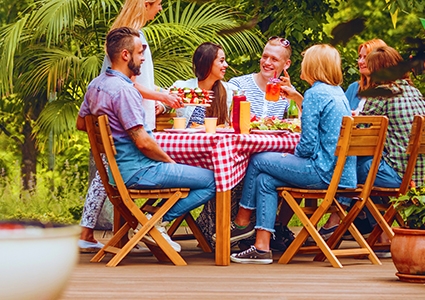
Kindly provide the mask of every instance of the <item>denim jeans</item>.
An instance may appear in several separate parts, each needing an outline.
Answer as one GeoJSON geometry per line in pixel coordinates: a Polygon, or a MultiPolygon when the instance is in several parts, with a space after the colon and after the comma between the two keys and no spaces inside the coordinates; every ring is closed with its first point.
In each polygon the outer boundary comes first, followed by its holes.
{"type": "MultiPolygon", "coordinates": [[[[376,186],[390,188],[396,188],[400,186],[402,179],[399,175],[393,168],[388,165],[384,159],[381,159],[378,169],[378,172],[375,179],[374,184],[376,186]]],[[[373,157],[367,156],[358,156],[357,159],[357,173],[358,183],[361,184],[365,182],[370,169],[373,157]]],[[[337,199],[339,203],[346,206],[350,206],[352,198],[342,197],[338,197],[337,199]]],[[[380,200],[376,197],[370,197],[378,203],[380,200]]],[[[373,217],[368,219],[373,220],[373,217]]],[[[370,216],[369,212],[367,216],[370,216]]]]}
{"type": "Polygon", "coordinates": [[[300,187],[316,189],[328,188],[328,184],[321,180],[321,179],[313,167],[309,159],[301,158],[291,154],[272,152],[264,152],[253,155],[250,160],[247,170],[240,203],[240,206],[246,209],[252,210],[256,209],[256,229],[262,229],[273,233],[277,210],[278,198],[276,187],[300,187]]]}
{"type": "MultiPolygon", "coordinates": [[[[379,167],[377,175],[374,184],[376,186],[390,188],[397,188],[401,186],[402,179],[398,173],[390,166],[386,162],[382,157],[379,167]]],[[[368,173],[372,162],[372,157],[357,157],[357,172],[359,183],[364,183],[366,179],[368,173]]],[[[367,217],[372,227],[376,225],[376,221],[371,214],[366,207],[366,210],[367,217]]],[[[382,203],[381,197],[371,197],[374,203],[382,203]]]]}
{"type": "Polygon", "coordinates": [[[180,199],[177,202],[163,217],[163,221],[171,221],[176,218],[207,202],[215,196],[216,189],[214,175],[213,171],[206,169],[181,164],[167,163],[158,164],[160,165],[142,169],[130,178],[130,180],[126,183],[127,187],[134,189],[179,188],[191,188],[188,197],[180,199]]]}

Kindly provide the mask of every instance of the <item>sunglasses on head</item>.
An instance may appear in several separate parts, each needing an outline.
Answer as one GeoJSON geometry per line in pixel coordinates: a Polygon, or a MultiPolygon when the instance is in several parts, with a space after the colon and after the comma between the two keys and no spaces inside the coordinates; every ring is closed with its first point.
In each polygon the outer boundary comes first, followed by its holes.
{"type": "Polygon", "coordinates": [[[280,36],[272,36],[267,40],[269,41],[273,40],[278,39],[281,45],[286,48],[290,46],[290,42],[287,39],[279,37],[280,36]]]}

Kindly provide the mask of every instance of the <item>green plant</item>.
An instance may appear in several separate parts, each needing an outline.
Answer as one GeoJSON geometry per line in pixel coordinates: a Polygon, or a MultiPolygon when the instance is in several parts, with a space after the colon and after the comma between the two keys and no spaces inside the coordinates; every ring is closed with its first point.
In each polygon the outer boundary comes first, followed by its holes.
{"type": "Polygon", "coordinates": [[[425,186],[417,186],[419,187],[412,186],[406,194],[401,196],[397,198],[393,198],[390,202],[394,205],[395,209],[399,212],[403,219],[406,227],[414,229],[425,229],[425,186]]]}
{"type": "MultiPolygon", "coordinates": [[[[84,198],[87,188],[87,171],[81,171],[78,166],[65,163],[59,170],[51,171],[43,169],[40,173],[37,186],[33,189],[29,191],[23,190],[18,168],[10,168],[11,172],[7,174],[0,172],[0,220],[38,220],[44,222],[50,222],[66,224],[77,224],[81,217],[84,202],[84,198]]],[[[16,161],[15,166],[19,164],[16,161]]]]}

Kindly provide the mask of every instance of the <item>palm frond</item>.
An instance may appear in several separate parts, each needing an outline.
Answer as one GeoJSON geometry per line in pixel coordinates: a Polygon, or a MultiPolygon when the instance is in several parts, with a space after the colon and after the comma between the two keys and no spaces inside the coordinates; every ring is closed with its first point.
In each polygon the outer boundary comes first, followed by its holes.
{"type": "Polygon", "coordinates": [[[0,32],[0,46],[1,50],[0,69],[4,71],[0,73],[0,95],[6,95],[13,90],[13,74],[15,53],[20,43],[23,32],[28,16],[29,15],[25,15],[22,19],[13,24],[5,26],[0,32]]]}
{"type": "Polygon", "coordinates": [[[70,133],[75,132],[75,124],[76,116],[78,113],[79,107],[75,101],[63,100],[56,100],[51,102],[44,108],[37,121],[33,131],[33,134],[37,136],[38,147],[42,147],[47,141],[49,137],[47,133],[51,133],[55,138],[56,142],[54,143],[55,147],[54,151],[59,151],[66,145],[66,141],[70,139],[70,133]]]}

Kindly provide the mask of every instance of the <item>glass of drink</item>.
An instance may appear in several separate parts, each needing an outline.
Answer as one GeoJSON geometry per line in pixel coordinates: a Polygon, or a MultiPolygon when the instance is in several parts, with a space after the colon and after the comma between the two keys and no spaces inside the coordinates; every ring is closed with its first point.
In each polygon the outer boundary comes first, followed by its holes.
{"type": "Polygon", "coordinates": [[[279,81],[281,81],[277,78],[270,78],[266,86],[266,91],[265,98],[266,100],[275,102],[279,100],[280,94],[280,86],[279,81]]]}
{"type": "Polygon", "coordinates": [[[175,117],[173,118],[174,122],[174,129],[185,129],[186,127],[186,118],[184,117],[175,117]]]}
{"type": "Polygon", "coordinates": [[[205,125],[205,129],[206,133],[212,133],[212,134],[216,133],[217,119],[216,117],[206,117],[204,120],[205,125]]]}

